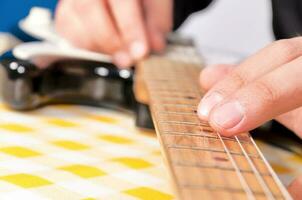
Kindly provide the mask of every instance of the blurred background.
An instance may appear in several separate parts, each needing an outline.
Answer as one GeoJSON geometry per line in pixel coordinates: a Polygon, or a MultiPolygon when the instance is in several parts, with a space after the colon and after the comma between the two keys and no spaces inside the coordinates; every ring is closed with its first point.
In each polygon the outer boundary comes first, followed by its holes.
{"type": "MultiPolygon", "coordinates": [[[[241,1],[241,0],[217,0],[206,9],[191,16],[187,20],[182,26],[179,31],[184,34],[194,38],[201,52],[208,63],[227,62],[237,62],[261,48],[273,40],[273,36],[271,24],[271,8],[270,1],[266,0],[241,1]]],[[[32,6],[36,6],[47,7],[54,11],[57,0],[29,0],[25,1],[19,0],[13,0],[11,1],[5,0],[0,2],[0,32],[11,32],[19,38],[23,40],[29,40],[29,38],[23,35],[17,27],[18,21],[26,16],[32,6]]]]}
{"type": "Polygon", "coordinates": [[[255,52],[275,39],[272,30],[271,1],[265,0],[242,1],[240,0],[217,0],[206,9],[191,16],[183,25],[180,30],[181,32],[194,38],[201,50],[208,63],[231,62],[238,62],[243,58],[255,52]]]}

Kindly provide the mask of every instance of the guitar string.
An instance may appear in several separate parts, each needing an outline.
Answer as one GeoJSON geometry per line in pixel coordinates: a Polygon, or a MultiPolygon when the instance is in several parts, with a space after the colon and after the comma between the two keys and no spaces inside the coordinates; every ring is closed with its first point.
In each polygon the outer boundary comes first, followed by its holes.
{"type": "MultiPolygon", "coordinates": [[[[238,167],[229,151],[221,137],[219,133],[217,133],[218,137],[222,144],[224,149],[232,164],[235,170],[241,184],[244,190],[247,195],[248,199],[253,200],[255,199],[255,197],[248,185],[246,181],[242,175],[242,174],[238,167]]],[[[200,90],[195,88],[198,94],[202,95],[200,90]]],[[[200,122],[200,128],[202,131],[202,125],[200,122]]],[[[196,87],[195,84],[192,83],[192,86],[195,87],[196,87]]],[[[189,66],[188,69],[190,69],[189,66]]]]}
{"type": "Polygon", "coordinates": [[[247,196],[249,200],[254,200],[256,199],[251,189],[244,178],[236,163],[233,158],[225,144],[221,137],[219,133],[217,131],[217,134],[221,141],[224,148],[227,153],[228,157],[229,157],[232,164],[236,171],[238,177],[242,186],[243,186],[243,188],[248,196],[247,196]]]}
{"type": "MultiPolygon", "coordinates": [[[[244,190],[247,195],[248,199],[252,200],[256,199],[255,198],[252,192],[244,178],[241,173],[237,165],[234,160],[225,144],[220,135],[220,134],[217,133],[218,136],[222,144],[224,149],[232,164],[238,177],[239,177],[239,180],[244,190]]],[[[195,88],[195,90],[198,94],[202,95],[200,90],[195,88]]],[[[200,129],[202,129],[201,122],[200,124],[200,129]]],[[[195,84],[192,84],[193,87],[196,87],[195,84]]],[[[190,67],[187,68],[190,69],[190,67]]]]}
{"type": "MultiPolygon", "coordinates": [[[[218,132],[216,132],[217,136],[218,136],[220,141],[228,156],[235,170],[241,184],[246,194],[248,199],[252,200],[256,199],[251,189],[247,183],[244,177],[239,169],[239,168],[233,157],[230,153],[230,152],[221,136],[218,132]]],[[[197,90],[200,95],[202,95],[200,90],[197,90]]],[[[195,88],[195,84],[191,84],[194,86],[195,88]]]]}
{"type": "Polygon", "coordinates": [[[257,151],[260,156],[268,169],[273,178],[275,183],[277,184],[278,188],[281,192],[283,196],[286,200],[292,200],[292,198],[285,187],[284,186],[281,182],[277,175],[272,168],[266,159],[263,154],[260,150],[258,146],[255,142],[253,138],[251,136],[250,139],[257,151]]]}
{"type": "MultiPolygon", "coordinates": [[[[224,147],[227,152],[228,155],[231,159],[234,166],[236,166],[235,168],[237,169],[237,173],[240,175],[241,175],[241,179],[244,181],[247,186],[247,187],[244,188],[248,191],[248,192],[250,195],[250,198],[253,199],[254,199],[253,196],[251,196],[252,195],[253,195],[251,191],[244,179],[244,178],[240,172],[238,173],[238,167],[230,154],[230,153],[221,137],[220,134],[217,133],[219,137],[219,138],[223,144],[224,147]]],[[[237,138],[236,138],[237,140],[239,139],[237,138]]],[[[168,91],[171,92],[173,91],[168,91]]]]}
{"type": "MultiPolygon", "coordinates": [[[[267,197],[272,200],[275,199],[271,191],[268,187],[267,185],[260,174],[260,173],[253,163],[245,150],[242,145],[240,141],[236,135],[235,138],[241,149],[244,155],[248,161],[249,165],[250,165],[258,181],[264,190],[267,197]]],[[[225,147],[227,147],[226,146],[219,133],[217,133],[219,136],[221,140],[225,147]]],[[[253,142],[252,144],[254,144],[253,142]]],[[[231,154],[230,156],[232,156],[231,154]]],[[[267,165],[267,162],[266,163],[267,165]]]]}
{"type": "MultiPolygon", "coordinates": [[[[200,90],[197,88],[196,88],[195,84],[192,83],[192,80],[190,80],[190,84],[193,90],[193,94],[194,94],[199,97],[203,94],[200,93],[200,90]]],[[[208,142],[206,145],[206,140],[207,142],[208,138],[206,138],[204,134],[203,135],[203,146],[208,148],[210,149],[212,148],[210,148],[208,142]]],[[[202,126],[203,128],[204,123],[203,123],[199,120],[198,119],[199,131],[202,132],[203,130],[202,126]]],[[[231,192],[228,193],[232,199],[237,199],[237,197],[233,195],[235,194],[231,192]]],[[[224,185],[229,185],[229,180],[227,179],[222,179],[224,183],[224,185]]],[[[210,151],[209,152],[211,156],[212,157],[213,157],[212,153],[214,152],[210,151]]],[[[222,171],[219,170],[221,176],[222,171]]],[[[190,72],[186,72],[189,74],[190,74],[190,72]]],[[[184,101],[187,101],[185,98],[184,101]]],[[[196,117],[196,113],[194,113],[195,115],[196,117]]],[[[189,68],[188,68],[189,70],[191,69],[189,68]]],[[[252,197],[251,199],[253,199],[252,197]]]]}
{"type": "MultiPolygon", "coordinates": [[[[208,177],[208,173],[200,173],[200,177],[202,174],[203,178],[204,176],[205,182],[209,182],[210,180],[209,175],[208,177]]],[[[203,142],[203,146],[206,146],[206,140],[204,136],[203,135],[204,139],[201,141],[203,142]]],[[[212,199],[216,197],[213,195],[215,194],[211,193],[210,194],[212,198],[212,199]]],[[[178,94],[175,96],[180,97],[181,97],[181,94],[178,94]]],[[[167,64],[170,65],[170,63],[167,64]]]]}
{"type": "Polygon", "coordinates": [[[235,136],[235,138],[241,149],[250,166],[254,172],[257,179],[265,193],[267,197],[271,200],[275,199],[274,196],[271,191],[268,187],[264,180],[260,174],[260,173],[253,163],[249,156],[247,154],[246,150],[245,150],[237,136],[235,136]]]}

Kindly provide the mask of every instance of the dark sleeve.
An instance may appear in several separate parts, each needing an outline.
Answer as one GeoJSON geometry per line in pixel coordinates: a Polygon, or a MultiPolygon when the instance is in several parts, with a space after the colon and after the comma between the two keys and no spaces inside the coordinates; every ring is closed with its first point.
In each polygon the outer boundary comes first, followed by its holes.
{"type": "Polygon", "coordinates": [[[302,34],[302,2],[299,0],[283,1],[285,0],[272,0],[273,18],[273,28],[276,39],[282,39],[294,37],[298,36],[302,34]]]}
{"type": "Polygon", "coordinates": [[[201,10],[209,5],[212,1],[213,0],[174,0],[174,30],[178,28],[185,20],[188,16],[194,12],[201,10]]]}

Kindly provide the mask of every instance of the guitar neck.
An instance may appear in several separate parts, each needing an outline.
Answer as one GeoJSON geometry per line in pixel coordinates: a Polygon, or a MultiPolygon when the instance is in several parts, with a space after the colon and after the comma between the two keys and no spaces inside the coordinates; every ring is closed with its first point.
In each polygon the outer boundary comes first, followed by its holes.
{"type": "Polygon", "coordinates": [[[260,151],[249,133],[245,133],[232,137],[223,137],[212,129],[206,121],[202,121],[197,117],[196,112],[197,106],[203,94],[198,83],[198,79],[201,68],[200,64],[194,64],[186,62],[175,61],[159,56],[152,56],[141,63],[138,68],[141,82],[144,86],[147,94],[153,120],[167,163],[178,199],[186,200],[213,199],[292,199],[260,151]]]}

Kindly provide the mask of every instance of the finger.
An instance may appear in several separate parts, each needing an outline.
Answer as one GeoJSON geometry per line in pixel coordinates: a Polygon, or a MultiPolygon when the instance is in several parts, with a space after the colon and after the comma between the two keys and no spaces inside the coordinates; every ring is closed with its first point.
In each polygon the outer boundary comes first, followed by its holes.
{"type": "Polygon", "coordinates": [[[78,16],[74,11],[71,5],[72,5],[72,1],[68,0],[64,0],[66,1],[60,1],[57,7],[55,15],[55,27],[57,32],[68,41],[75,46],[91,50],[93,49],[93,43],[90,37],[82,37],[82,35],[87,35],[87,32],[81,21],[78,16]]]}
{"type": "Polygon", "coordinates": [[[147,41],[146,30],[143,17],[141,1],[137,0],[109,0],[110,7],[116,24],[125,44],[129,51],[129,52],[133,59],[138,60],[144,57],[149,51],[149,46],[147,41]]]}
{"type": "Polygon", "coordinates": [[[301,138],[302,138],[302,123],[301,125],[302,119],[302,108],[299,108],[281,115],[276,117],[275,119],[282,124],[295,133],[301,138]]]}
{"type": "Polygon", "coordinates": [[[203,89],[207,90],[206,91],[213,87],[216,83],[220,81],[224,78],[231,72],[234,67],[234,65],[222,64],[218,64],[216,65],[208,66],[202,70],[201,74],[200,75],[200,83],[203,89]]]}
{"type": "Polygon", "coordinates": [[[144,0],[144,6],[145,16],[147,24],[147,31],[149,40],[152,50],[158,52],[162,51],[165,47],[166,43],[166,35],[171,31],[173,23],[173,1],[171,0],[164,0],[166,1],[158,0],[144,0]]]}
{"type": "MultiPolygon", "coordinates": [[[[86,30],[87,28],[88,34],[84,37],[88,37],[93,39],[94,49],[97,51],[114,55],[113,61],[117,66],[122,68],[132,66],[133,60],[129,54],[125,48],[124,50],[124,44],[122,38],[117,30],[106,1],[97,0],[95,4],[90,4],[91,8],[87,4],[88,7],[86,12],[81,18],[82,23],[86,25],[86,30]]],[[[83,5],[77,4],[78,7],[84,7],[83,5]]],[[[88,1],[82,4],[89,3],[88,1]]]]}
{"type": "Polygon", "coordinates": [[[198,112],[200,119],[208,119],[208,115],[212,108],[226,97],[241,87],[258,78],[280,66],[300,56],[302,51],[302,37],[297,37],[297,38],[285,40],[281,40],[270,45],[254,55],[249,58],[233,70],[227,78],[217,84],[211,89],[207,93],[202,100],[199,106],[198,112]]]}
{"type": "Polygon", "coordinates": [[[90,37],[94,40],[95,47],[99,51],[110,54],[112,54],[121,48],[122,48],[122,42],[118,32],[110,15],[110,11],[106,2],[101,0],[87,0],[83,1],[74,1],[74,5],[74,9],[77,14],[81,16],[80,18],[85,27],[90,35],[81,37],[90,37]]]}
{"type": "Polygon", "coordinates": [[[301,200],[302,198],[302,176],[301,176],[297,178],[289,185],[288,190],[291,195],[293,199],[294,200],[301,200]]]}
{"type": "Polygon", "coordinates": [[[302,105],[302,79],[296,74],[301,74],[302,57],[300,57],[279,68],[249,84],[241,88],[236,92],[229,96],[214,107],[211,111],[209,117],[209,121],[213,128],[220,132],[222,134],[228,136],[248,131],[281,114],[290,111],[302,105]]]}

